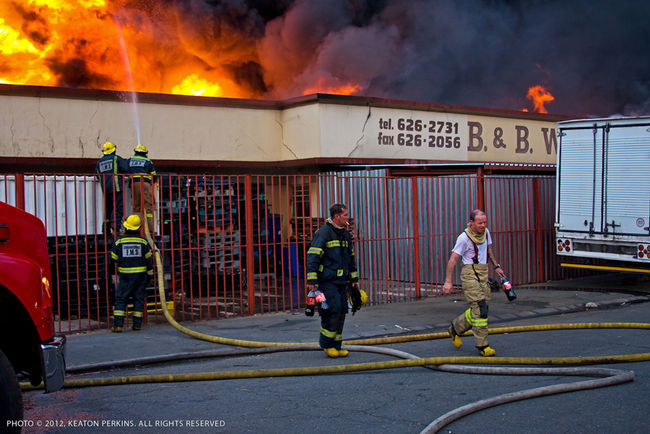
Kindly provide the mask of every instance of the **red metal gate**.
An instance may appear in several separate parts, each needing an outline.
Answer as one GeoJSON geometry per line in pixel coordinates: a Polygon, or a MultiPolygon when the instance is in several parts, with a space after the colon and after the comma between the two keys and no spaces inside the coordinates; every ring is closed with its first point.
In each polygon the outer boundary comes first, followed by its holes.
{"type": "MultiPolygon", "coordinates": [[[[483,176],[480,171],[472,175],[391,177],[381,170],[310,175],[158,175],[153,191],[155,240],[162,257],[165,294],[177,320],[188,321],[302,309],[305,299],[305,255],[314,232],[324,223],[330,205],[335,202],[347,203],[351,215],[361,281],[372,303],[395,302],[439,294],[450,249],[474,207],[485,208],[497,255],[516,284],[526,284],[560,278],[561,272],[553,248],[554,176],[483,176]]],[[[109,261],[111,241],[104,224],[102,192],[94,175],[21,174],[0,176],[0,199],[23,208],[41,218],[47,227],[55,297],[55,313],[59,332],[107,327],[111,316],[116,280],[115,267],[109,261]]],[[[148,316],[160,313],[157,279],[148,290],[148,316]]],[[[123,192],[126,217],[131,209],[132,195],[128,188],[123,192]]]]}

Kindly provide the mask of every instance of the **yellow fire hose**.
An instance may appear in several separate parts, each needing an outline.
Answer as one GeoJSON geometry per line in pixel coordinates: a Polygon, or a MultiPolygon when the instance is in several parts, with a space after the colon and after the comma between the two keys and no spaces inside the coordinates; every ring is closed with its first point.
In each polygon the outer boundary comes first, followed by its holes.
{"type": "MultiPolygon", "coordinates": [[[[166,298],[164,288],[164,277],[162,263],[159,253],[149,234],[147,226],[145,230],[150,244],[154,250],[154,255],[158,272],[157,274],[160,298],[164,316],[170,324],[178,330],[188,335],[201,340],[226,345],[254,348],[275,347],[282,347],[298,345],[316,345],[316,343],[276,342],[266,342],[235,339],[214,336],[194,331],[178,323],[173,317],[167,308],[166,298]]],[[[494,334],[536,331],[591,329],[616,328],[650,329],[650,323],[577,323],[575,324],[564,324],[506,327],[490,329],[489,333],[494,334]]],[[[450,337],[447,332],[436,333],[351,340],[344,342],[349,345],[376,345],[438,339],[450,337]]],[[[470,335],[469,331],[463,335],[470,335]]]]}
{"type": "MultiPolygon", "coordinates": [[[[365,339],[345,341],[346,349],[387,354],[401,358],[401,360],[295,368],[266,369],[182,374],[141,375],[131,376],[65,380],[63,388],[74,388],[130,384],[226,380],[252,378],[321,375],[422,366],[442,371],[504,375],[563,375],[600,376],[605,378],[574,383],[549,386],[499,396],[467,405],[441,416],[426,427],[421,433],[433,433],[460,417],[482,409],[512,401],[545,395],[605,386],[633,381],[634,372],[594,368],[530,368],[455,366],[450,365],[523,365],[570,366],[650,361],[650,353],[627,354],[585,357],[449,357],[434,357],[422,358],[396,350],[366,346],[448,338],[448,332],[435,333],[365,339]]],[[[225,345],[260,349],[252,352],[311,350],[320,349],[316,343],[277,342],[264,342],[225,338],[197,332],[180,325],[167,310],[161,257],[149,234],[147,224],[145,231],[155,256],[160,297],[164,315],[168,322],[179,331],[198,339],[225,345]]],[[[580,323],[506,327],[490,329],[490,334],[559,330],[597,329],[650,329],[650,323],[580,323]]],[[[40,389],[43,385],[35,387],[27,383],[20,383],[23,390],[40,389]]]]}

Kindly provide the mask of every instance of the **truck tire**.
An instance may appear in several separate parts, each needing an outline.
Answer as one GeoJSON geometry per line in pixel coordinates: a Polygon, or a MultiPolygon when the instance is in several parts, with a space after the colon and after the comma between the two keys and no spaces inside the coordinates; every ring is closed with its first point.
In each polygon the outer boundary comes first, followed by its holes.
{"type": "Polygon", "coordinates": [[[22,396],[15,372],[12,366],[4,353],[0,349],[0,425],[2,432],[20,433],[21,428],[17,426],[13,428],[8,427],[7,421],[22,421],[23,417],[23,405],[22,396]]]}

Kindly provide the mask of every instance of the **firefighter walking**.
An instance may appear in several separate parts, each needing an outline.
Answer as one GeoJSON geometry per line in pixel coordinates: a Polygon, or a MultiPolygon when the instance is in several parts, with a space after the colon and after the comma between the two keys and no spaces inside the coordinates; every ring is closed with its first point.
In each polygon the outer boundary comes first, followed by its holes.
{"type": "Polygon", "coordinates": [[[125,233],[115,242],[111,252],[111,259],[117,263],[119,280],[116,295],[112,332],[121,332],[123,328],[127,305],[129,297],[133,296],[133,330],[141,330],[146,296],[146,287],[153,274],[153,255],[149,244],[140,234],[141,218],[137,215],[131,215],[124,222],[125,233]]]}
{"type": "MultiPolygon", "coordinates": [[[[330,209],[330,216],[325,225],[318,229],[314,235],[306,256],[307,274],[307,291],[320,291],[325,297],[319,308],[321,323],[319,342],[320,346],[328,357],[344,357],[348,356],[348,350],[341,350],[343,327],[348,310],[348,290],[352,293],[351,300],[362,300],[358,285],[358,278],[353,241],[348,229],[349,219],[347,207],[342,204],[333,204],[330,209]]],[[[359,309],[361,302],[356,301],[352,309],[359,309]]]]}
{"type": "Polygon", "coordinates": [[[148,151],[145,145],[139,144],[134,150],[134,155],[128,159],[128,173],[131,174],[131,186],[133,194],[133,211],[145,217],[149,232],[153,237],[153,200],[152,189],[153,177],[156,173],[155,167],[153,163],[148,157],[148,151]]]}
{"type": "Polygon", "coordinates": [[[116,236],[116,229],[121,223],[123,216],[123,177],[121,174],[127,173],[128,169],[127,161],[116,154],[116,146],[110,142],[105,142],[102,148],[103,156],[97,161],[95,170],[103,192],[104,200],[104,234],[116,236]]]}
{"type": "Polygon", "coordinates": [[[487,225],[487,215],[481,210],[477,209],[470,212],[470,220],[466,228],[457,238],[446,267],[446,276],[443,288],[443,294],[449,294],[452,289],[452,275],[459,258],[462,260],[461,279],[463,291],[469,308],[454,319],[449,327],[449,333],[453,344],[456,348],[460,348],[462,344],[460,335],[471,329],[475,340],[475,345],[481,355],[487,357],[495,355],[495,350],[488,346],[488,304],[490,300],[491,290],[488,284],[488,260],[492,263],[499,277],[505,277],[500,264],[496,260],[491,246],[492,240],[487,225]]]}

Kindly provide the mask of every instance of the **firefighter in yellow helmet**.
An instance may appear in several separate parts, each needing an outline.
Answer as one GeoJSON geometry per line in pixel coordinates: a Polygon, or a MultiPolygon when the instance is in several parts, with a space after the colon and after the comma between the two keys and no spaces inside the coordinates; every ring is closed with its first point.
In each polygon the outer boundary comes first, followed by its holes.
{"type": "Polygon", "coordinates": [[[102,148],[103,156],[97,161],[95,170],[103,192],[104,198],[104,234],[109,235],[111,231],[115,237],[117,226],[121,223],[123,216],[123,196],[124,192],[123,183],[123,174],[127,173],[128,169],[127,161],[116,154],[116,146],[110,142],[105,142],[102,148]]]}
{"type": "Polygon", "coordinates": [[[115,300],[113,326],[111,330],[115,332],[122,332],[126,310],[126,306],[130,297],[133,297],[133,317],[132,330],[141,330],[146,296],[146,287],[153,274],[153,257],[151,249],[147,241],[140,236],[141,218],[137,215],[131,215],[122,223],[126,231],[116,241],[111,252],[111,259],[117,263],[119,280],[115,300]]]}
{"type": "Polygon", "coordinates": [[[134,154],[128,161],[128,173],[131,174],[131,186],[133,194],[133,209],[135,213],[145,216],[149,231],[153,236],[153,200],[152,185],[154,180],[153,176],[156,172],[153,162],[148,157],[148,151],[145,145],[139,143],[134,150],[134,154]]]}

